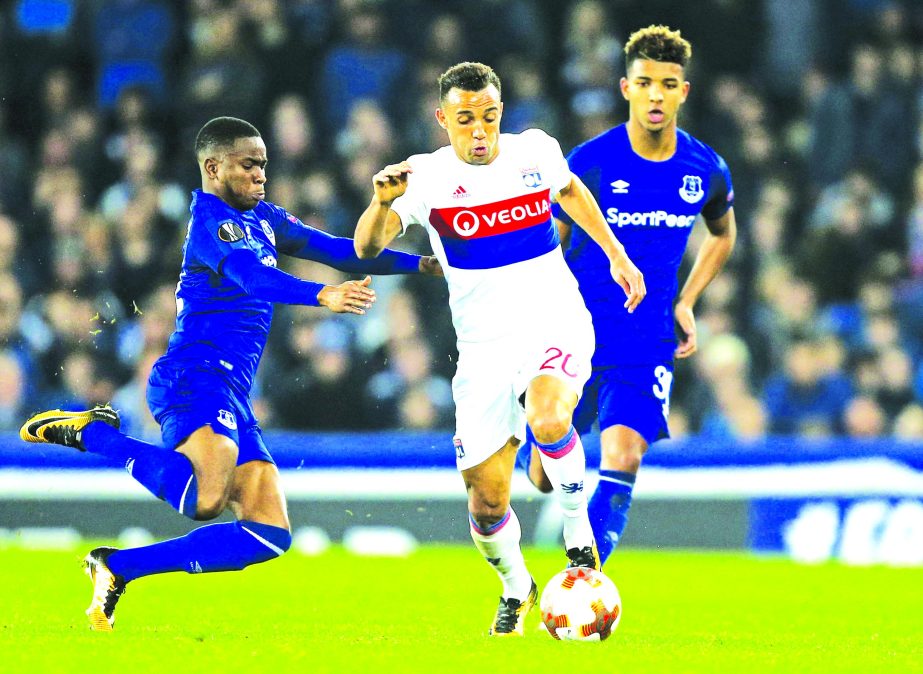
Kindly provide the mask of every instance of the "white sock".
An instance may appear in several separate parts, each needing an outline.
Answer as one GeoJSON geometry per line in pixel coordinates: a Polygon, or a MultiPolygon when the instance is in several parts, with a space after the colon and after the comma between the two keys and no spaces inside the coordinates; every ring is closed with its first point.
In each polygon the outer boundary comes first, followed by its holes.
{"type": "Polygon", "coordinates": [[[564,525],[563,532],[566,549],[581,548],[592,545],[594,540],[587,509],[588,503],[584,485],[586,466],[585,452],[581,440],[572,426],[570,430],[562,439],[552,444],[545,445],[537,441],[542,466],[551,483],[564,516],[564,525]]]}
{"type": "Polygon", "coordinates": [[[495,568],[503,584],[502,597],[526,600],[531,589],[532,578],[526,566],[520,545],[521,535],[521,528],[519,520],[511,506],[502,519],[488,530],[481,529],[469,515],[471,536],[477,548],[488,562],[495,568]]]}

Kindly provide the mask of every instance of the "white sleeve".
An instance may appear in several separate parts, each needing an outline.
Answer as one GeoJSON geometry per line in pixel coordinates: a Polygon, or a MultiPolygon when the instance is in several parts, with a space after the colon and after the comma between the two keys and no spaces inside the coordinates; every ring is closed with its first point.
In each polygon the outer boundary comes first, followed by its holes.
{"type": "MultiPolygon", "coordinates": [[[[391,209],[400,217],[402,230],[401,235],[405,233],[409,224],[424,224],[426,213],[425,202],[423,198],[424,190],[422,184],[424,177],[413,173],[408,176],[408,186],[403,195],[392,202],[391,209]]],[[[417,161],[412,157],[408,160],[415,169],[420,167],[423,162],[417,161]]]]}
{"type": "Polygon", "coordinates": [[[539,148],[544,180],[550,186],[552,198],[571,183],[572,173],[563,154],[558,140],[539,129],[532,129],[527,132],[535,135],[535,146],[539,148]]]}

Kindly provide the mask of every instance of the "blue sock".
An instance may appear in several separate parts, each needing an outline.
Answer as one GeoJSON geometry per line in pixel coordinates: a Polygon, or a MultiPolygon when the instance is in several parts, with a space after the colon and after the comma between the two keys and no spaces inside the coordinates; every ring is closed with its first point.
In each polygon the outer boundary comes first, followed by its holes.
{"type": "Polygon", "coordinates": [[[183,454],[127,436],[105,423],[97,422],[88,425],[82,432],[81,441],[87,451],[103,455],[123,464],[130,475],[158,498],[165,501],[182,514],[192,519],[196,517],[197,501],[197,482],[191,462],[183,454]]]}
{"type": "Polygon", "coordinates": [[[588,511],[601,562],[605,562],[616,546],[627,524],[633,489],[637,475],[631,473],[613,470],[600,470],[597,487],[589,502],[588,511]]]}
{"type": "Polygon", "coordinates": [[[248,566],[270,560],[283,554],[291,545],[291,534],[287,529],[245,520],[208,525],[197,528],[182,537],[164,541],[147,546],[115,551],[109,557],[106,564],[112,572],[123,577],[128,582],[144,576],[170,572],[205,573],[222,571],[241,570],[248,566]]]}

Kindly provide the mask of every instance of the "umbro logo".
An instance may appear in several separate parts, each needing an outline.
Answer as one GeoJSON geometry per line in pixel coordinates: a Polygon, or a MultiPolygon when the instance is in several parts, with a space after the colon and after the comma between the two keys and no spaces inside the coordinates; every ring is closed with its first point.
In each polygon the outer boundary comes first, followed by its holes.
{"type": "Polygon", "coordinates": [[[615,181],[610,184],[612,188],[612,192],[618,194],[627,194],[629,185],[631,184],[626,181],[620,179],[615,181]]]}
{"type": "Polygon", "coordinates": [[[470,196],[463,186],[458,186],[452,194],[453,198],[464,198],[470,196]]]}

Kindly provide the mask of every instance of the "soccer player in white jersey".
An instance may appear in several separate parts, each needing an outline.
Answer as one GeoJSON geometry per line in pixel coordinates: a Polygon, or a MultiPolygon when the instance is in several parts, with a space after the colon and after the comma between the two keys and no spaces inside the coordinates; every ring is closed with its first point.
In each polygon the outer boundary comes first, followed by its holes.
{"type": "Polygon", "coordinates": [[[446,131],[451,145],[381,169],[373,178],[373,198],[357,224],[355,244],[359,257],[373,257],[413,222],[424,226],[447,279],[460,359],[452,386],[456,405],[455,457],[468,492],[470,531],[477,548],[498,573],[504,586],[490,635],[522,635],[524,617],[536,602],[537,588],[525,564],[520,547],[521,529],[510,503],[510,485],[517,448],[525,437],[526,420],[534,431],[542,465],[551,482],[564,515],[564,543],[570,566],[599,567],[584,491],[585,455],[571,417],[590,373],[594,337],[591,319],[560,251],[558,235],[551,216],[551,203],[555,200],[600,247],[609,261],[610,275],[625,293],[624,307],[633,312],[646,294],[643,276],[627,256],[585,185],[570,171],[557,141],[536,128],[519,134],[501,134],[499,127],[503,110],[500,79],[489,66],[468,62],[455,65],[440,76],[440,106],[435,112],[437,122],[446,131]]]}

